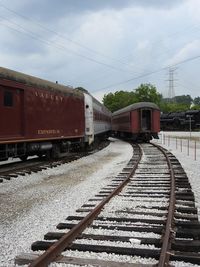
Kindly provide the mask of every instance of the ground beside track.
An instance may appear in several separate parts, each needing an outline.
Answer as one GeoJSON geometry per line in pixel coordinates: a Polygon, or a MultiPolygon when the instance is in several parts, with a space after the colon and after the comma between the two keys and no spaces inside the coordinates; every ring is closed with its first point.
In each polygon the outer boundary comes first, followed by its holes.
{"type": "Polygon", "coordinates": [[[196,145],[197,147],[196,156],[196,160],[194,160],[194,141],[192,140],[190,144],[189,155],[188,154],[187,141],[190,136],[190,132],[168,132],[164,131],[160,133],[160,139],[158,140],[154,140],[155,144],[159,144],[167,149],[173,153],[180,162],[187,174],[192,187],[192,189],[194,193],[196,202],[196,206],[198,209],[198,215],[200,219],[200,132],[191,132],[191,136],[195,138],[195,140],[198,140],[196,145]],[[176,139],[171,138],[169,144],[166,136],[165,144],[164,145],[164,140],[162,138],[163,133],[167,136],[170,135],[171,137],[175,137],[184,138],[183,146],[181,152],[180,143],[180,139],[178,139],[178,144],[176,147],[176,139]]]}
{"type": "Polygon", "coordinates": [[[43,237],[45,232],[53,230],[59,221],[74,213],[74,211],[90,198],[91,194],[95,194],[124,167],[132,156],[132,148],[129,144],[116,140],[112,139],[111,144],[103,150],[89,156],[59,167],[23,177],[19,177],[11,183],[6,182],[1,185],[0,190],[0,235],[1,241],[0,256],[0,267],[7,267],[13,266],[15,256],[20,253],[28,251],[32,242],[43,237]]]}
{"type": "MultiPolygon", "coordinates": [[[[98,158],[102,158],[107,155],[109,159],[106,165],[97,163],[93,170],[99,172],[91,174],[89,178],[82,180],[82,177],[87,177],[87,168],[85,172],[82,164],[81,176],[74,186],[73,181],[67,185],[66,193],[61,190],[57,184],[57,195],[53,196],[47,188],[47,195],[43,202],[39,203],[35,200],[34,205],[24,212],[26,214],[20,213],[13,218],[7,218],[0,226],[0,234],[3,245],[0,251],[1,256],[0,265],[1,267],[9,266],[7,267],[13,266],[13,260],[15,256],[23,251],[29,250],[31,242],[43,238],[44,233],[48,231],[55,230],[55,227],[59,221],[73,213],[76,208],[81,206],[90,196],[90,191],[94,194],[104,185],[109,181],[110,177],[115,176],[111,169],[115,168],[117,174],[125,164],[126,158],[131,155],[131,149],[129,145],[117,141],[101,152],[98,158]],[[68,197],[68,203],[66,203],[66,194],[68,197]],[[91,187],[87,190],[88,183],[91,187]],[[72,208],[69,203],[74,203],[72,208]],[[29,235],[28,244],[26,239],[29,235]],[[100,175],[104,173],[104,178],[100,175]],[[62,196],[59,195],[59,189],[62,196]],[[32,236],[32,240],[30,239],[30,235],[32,236]]],[[[189,177],[196,197],[197,207],[200,207],[200,197],[197,195],[200,191],[200,170],[199,159],[195,162],[193,159],[192,155],[187,156],[187,153],[182,153],[171,144],[170,147],[164,146],[168,149],[171,150],[180,161],[187,173],[189,177]]],[[[46,174],[41,177],[37,174],[31,179],[39,183],[45,179],[52,180],[51,176],[54,172],[55,168],[52,173],[46,174]]],[[[16,188],[16,190],[23,201],[23,194],[19,190],[20,180],[22,184],[26,185],[26,180],[22,177],[12,188],[16,188]]],[[[63,171],[61,167],[57,167],[56,179],[63,175],[63,171]]],[[[40,193],[41,197],[46,191],[45,186],[40,193]]],[[[32,196],[37,193],[33,185],[32,196]]],[[[89,157],[95,162],[94,154],[89,157]]],[[[86,166],[88,161],[88,157],[84,165],[86,166]]],[[[24,208],[22,205],[21,209],[22,213],[24,208]]],[[[11,212],[6,209],[7,214],[11,212]]],[[[27,182],[31,181],[27,178],[27,182]]],[[[8,183],[6,188],[9,188],[8,183]]]]}

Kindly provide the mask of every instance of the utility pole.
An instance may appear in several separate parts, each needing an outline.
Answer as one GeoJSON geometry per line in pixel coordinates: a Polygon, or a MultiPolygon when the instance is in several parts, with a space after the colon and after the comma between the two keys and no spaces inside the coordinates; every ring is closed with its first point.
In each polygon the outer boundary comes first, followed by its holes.
{"type": "Polygon", "coordinates": [[[169,101],[174,101],[175,94],[174,83],[175,79],[174,78],[175,70],[178,68],[174,68],[170,67],[169,70],[169,79],[167,81],[169,82],[168,93],[168,98],[171,100],[169,101]]]}

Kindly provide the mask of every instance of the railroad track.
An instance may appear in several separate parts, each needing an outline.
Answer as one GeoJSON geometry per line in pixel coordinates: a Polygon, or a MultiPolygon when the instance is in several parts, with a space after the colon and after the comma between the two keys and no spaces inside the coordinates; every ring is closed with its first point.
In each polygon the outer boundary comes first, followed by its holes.
{"type": "Polygon", "coordinates": [[[141,145],[133,145],[134,153],[132,158],[124,169],[102,190],[79,209],[77,210],[75,215],[67,217],[66,221],[56,225],[59,231],[47,233],[44,237],[45,241],[37,241],[32,244],[32,251],[41,251],[37,253],[22,254],[16,257],[15,262],[19,265],[30,264],[31,267],[46,266],[54,261],[60,263],[82,266],[121,266],[123,261],[123,266],[127,267],[134,266],[171,266],[176,265],[174,261],[200,264],[200,224],[198,220],[197,211],[193,194],[186,174],[176,158],[169,152],[153,144],[143,144],[141,145]]]}
{"type": "Polygon", "coordinates": [[[31,159],[24,162],[20,161],[12,163],[7,163],[3,165],[0,166],[0,183],[1,183],[5,180],[11,180],[12,178],[16,178],[19,176],[24,176],[27,174],[36,173],[40,171],[44,170],[48,168],[54,168],[63,164],[68,163],[95,152],[96,150],[100,150],[109,144],[109,141],[105,141],[98,144],[98,146],[92,151],[78,152],[70,153],[69,156],[59,159],[52,160],[48,160],[45,158],[40,159],[38,158],[31,159]]]}
{"type": "Polygon", "coordinates": [[[24,176],[27,174],[36,173],[40,171],[44,170],[48,168],[53,168],[72,161],[80,158],[87,155],[87,153],[74,153],[69,156],[65,158],[57,160],[51,160],[43,159],[45,160],[35,159],[33,162],[32,160],[24,162],[18,162],[13,165],[9,167],[8,163],[5,169],[3,166],[0,170],[0,183],[4,181],[5,180],[11,180],[12,178],[16,178],[19,176],[24,176]]]}

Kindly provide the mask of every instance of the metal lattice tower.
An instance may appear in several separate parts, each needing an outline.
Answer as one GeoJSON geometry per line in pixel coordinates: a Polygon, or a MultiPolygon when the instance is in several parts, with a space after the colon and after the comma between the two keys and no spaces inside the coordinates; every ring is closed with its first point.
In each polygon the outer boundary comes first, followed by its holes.
{"type": "Polygon", "coordinates": [[[173,100],[175,96],[174,81],[175,81],[174,77],[174,73],[176,69],[177,68],[169,68],[169,77],[168,81],[169,83],[168,94],[168,98],[171,100],[173,100]]]}

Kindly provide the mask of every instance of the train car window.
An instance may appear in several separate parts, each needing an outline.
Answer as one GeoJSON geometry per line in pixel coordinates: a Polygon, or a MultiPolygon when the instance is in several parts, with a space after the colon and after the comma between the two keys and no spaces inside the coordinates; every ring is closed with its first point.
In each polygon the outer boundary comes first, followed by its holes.
{"type": "Polygon", "coordinates": [[[13,106],[13,93],[9,91],[4,91],[4,106],[11,107],[13,106]]]}

